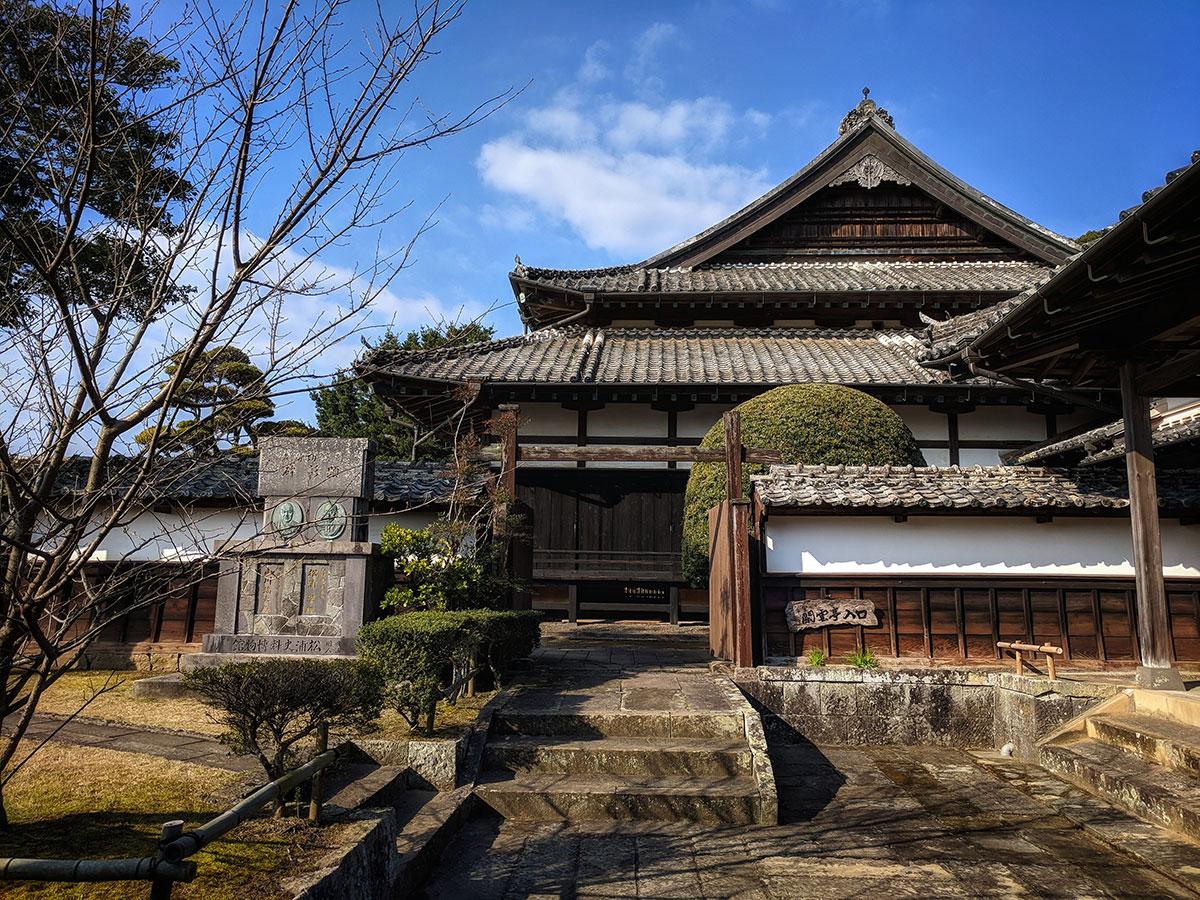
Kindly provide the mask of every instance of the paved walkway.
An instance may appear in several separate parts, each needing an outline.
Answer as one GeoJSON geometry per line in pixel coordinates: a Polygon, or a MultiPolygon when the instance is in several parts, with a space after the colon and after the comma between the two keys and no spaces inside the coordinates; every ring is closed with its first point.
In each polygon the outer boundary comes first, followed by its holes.
{"type": "Polygon", "coordinates": [[[668,648],[547,646],[535,650],[531,658],[534,668],[514,689],[514,696],[505,703],[505,710],[584,714],[630,712],[725,712],[731,709],[728,698],[709,676],[708,667],[712,655],[706,650],[668,648]]]}
{"type": "Polygon", "coordinates": [[[230,756],[226,747],[208,735],[143,728],[139,726],[101,722],[93,719],[77,718],[63,725],[61,717],[44,714],[36,714],[26,734],[26,740],[42,741],[53,733],[52,741],[79,746],[94,746],[111,750],[152,755],[188,763],[240,772],[258,769],[260,764],[254,758],[230,756]]]}
{"type": "MultiPolygon", "coordinates": [[[[565,823],[542,825],[479,819],[467,824],[443,854],[443,865],[416,896],[424,900],[532,900],[536,898],[659,898],[663,900],[804,900],[1037,898],[1150,900],[1154,898],[1194,898],[1198,895],[1165,875],[1130,859],[989,771],[969,752],[931,748],[818,748],[810,746],[773,748],[781,802],[781,825],[774,827],[707,827],[688,824],[626,823],[565,823]]],[[[1188,845],[1192,867],[1200,865],[1200,847],[1188,845]]]]}

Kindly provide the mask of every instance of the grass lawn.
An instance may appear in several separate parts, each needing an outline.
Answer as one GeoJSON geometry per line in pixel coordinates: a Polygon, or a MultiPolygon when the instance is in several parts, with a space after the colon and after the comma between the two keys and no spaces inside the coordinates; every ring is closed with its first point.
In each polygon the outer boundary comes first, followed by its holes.
{"type": "MultiPolygon", "coordinates": [[[[246,785],[237,783],[246,776],[151,756],[50,743],[39,751],[4,789],[11,825],[0,837],[0,856],[43,858],[115,858],[152,856],[163,821],[179,818],[192,828],[238,800],[246,785]]],[[[274,820],[266,818],[245,823],[197,855],[198,877],[193,883],[177,885],[172,897],[214,900],[287,897],[276,879],[303,872],[339,840],[339,826],[315,827],[294,819],[274,820]]],[[[149,895],[149,882],[113,882],[87,885],[0,882],[0,898],[102,898],[142,900],[149,895]]]]}
{"type": "MultiPolygon", "coordinates": [[[[216,735],[225,729],[212,718],[210,708],[198,699],[147,699],[131,697],[133,681],[155,674],[135,671],[96,671],[71,672],[62,676],[43,696],[38,708],[40,712],[67,714],[75,713],[88,698],[94,697],[82,712],[82,716],[101,720],[216,735]],[[112,688],[96,696],[106,684],[112,688]]],[[[457,705],[439,703],[433,738],[456,738],[464,727],[473,723],[480,709],[495,693],[482,691],[472,698],[462,698],[457,705]]],[[[403,741],[416,737],[395,710],[384,710],[376,729],[362,736],[372,738],[403,741]]]]}

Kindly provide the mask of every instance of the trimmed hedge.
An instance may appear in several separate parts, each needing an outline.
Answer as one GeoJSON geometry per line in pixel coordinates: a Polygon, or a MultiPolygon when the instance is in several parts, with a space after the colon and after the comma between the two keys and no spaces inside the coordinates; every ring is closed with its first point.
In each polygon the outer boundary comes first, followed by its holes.
{"type": "MultiPolygon", "coordinates": [[[[785,464],[906,465],[925,465],[924,459],[902,418],[880,401],[858,390],[824,383],[780,386],[740,404],[742,441],[746,447],[781,450],[785,464]]],[[[693,587],[704,587],[708,581],[708,510],[726,498],[725,463],[696,463],[692,467],[686,489],[682,538],[682,560],[684,576],[693,587]]],[[[723,445],[723,423],[719,420],[700,441],[700,446],[711,447],[723,445]]],[[[750,475],[765,473],[769,467],[757,464],[743,464],[744,496],[750,497],[751,486],[750,475]]]]}
{"type": "Polygon", "coordinates": [[[509,662],[529,655],[539,642],[541,613],[532,611],[469,610],[465,611],[421,611],[392,616],[366,624],[359,630],[357,641],[361,658],[378,672],[384,681],[385,699],[411,726],[429,733],[432,729],[438,700],[455,699],[468,682],[486,665],[500,683],[500,673],[509,662]]]}

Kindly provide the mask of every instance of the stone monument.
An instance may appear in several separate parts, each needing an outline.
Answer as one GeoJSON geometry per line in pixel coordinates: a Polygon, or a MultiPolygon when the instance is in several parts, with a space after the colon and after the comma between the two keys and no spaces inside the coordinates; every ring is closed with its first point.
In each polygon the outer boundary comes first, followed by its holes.
{"type": "Polygon", "coordinates": [[[263,437],[259,443],[259,493],[264,503],[262,537],[255,541],[227,541],[215,548],[221,560],[214,631],[203,639],[204,654],[250,654],[353,655],[358,627],[378,614],[384,561],[377,546],[368,541],[367,518],[374,487],[374,444],[367,439],[263,437]]]}

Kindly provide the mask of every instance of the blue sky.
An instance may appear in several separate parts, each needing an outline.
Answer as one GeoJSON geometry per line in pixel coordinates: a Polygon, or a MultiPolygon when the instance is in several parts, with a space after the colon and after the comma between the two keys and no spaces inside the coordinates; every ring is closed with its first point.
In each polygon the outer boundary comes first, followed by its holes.
{"type": "MultiPolygon", "coordinates": [[[[1071,236],[1109,223],[1200,146],[1200,118],[1193,92],[1200,79],[1200,3],[784,2],[477,2],[442,37],[438,55],[419,70],[413,90],[435,111],[459,111],[511,85],[528,87],[504,108],[470,131],[409,155],[396,170],[393,201],[414,205],[383,228],[382,247],[402,246],[424,216],[445,198],[434,228],[418,243],[412,264],[396,278],[373,318],[405,330],[436,314],[476,314],[496,301],[504,305],[489,317],[502,335],[521,331],[506,276],[517,253],[528,265],[586,267],[638,261],[717,221],[803,166],[835,138],[839,121],[867,85],[907,139],[964,180],[1035,221],[1071,236]]],[[[329,264],[347,267],[374,236],[328,254],[329,264]]],[[[312,417],[303,400],[279,415],[312,417]]]]}

